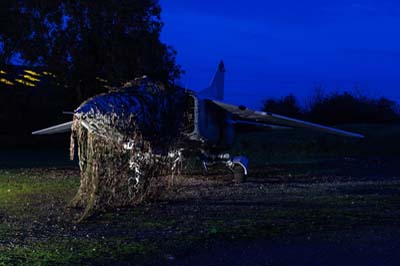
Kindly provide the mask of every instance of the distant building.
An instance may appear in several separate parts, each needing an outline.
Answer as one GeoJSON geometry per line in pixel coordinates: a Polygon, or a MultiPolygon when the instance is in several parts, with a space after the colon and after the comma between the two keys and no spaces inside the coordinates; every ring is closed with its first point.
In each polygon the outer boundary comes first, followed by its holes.
{"type": "Polygon", "coordinates": [[[2,126],[0,128],[0,137],[6,136],[29,135],[33,129],[46,125],[50,122],[59,121],[63,120],[62,111],[67,105],[65,98],[68,88],[61,83],[55,74],[36,68],[29,68],[18,66],[9,66],[5,67],[0,67],[0,122],[2,126]]]}

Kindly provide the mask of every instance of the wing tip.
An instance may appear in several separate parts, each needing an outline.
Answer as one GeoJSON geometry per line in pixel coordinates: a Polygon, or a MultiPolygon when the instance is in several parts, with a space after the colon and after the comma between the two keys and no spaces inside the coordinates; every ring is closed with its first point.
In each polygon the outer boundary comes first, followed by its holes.
{"type": "Polygon", "coordinates": [[[361,134],[355,133],[354,132],[355,136],[354,135],[355,138],[364,139],[365,137],[365,136],[361,134]]]}
{"type": "Polygon", "coordinates": [[[71,121],[72,122],[68,122],[54,126],[48,128],[35,131],[30,134],[34,135],[49,135],[68,132],[72,129],[71,128],[73,122],[71,121]]]}

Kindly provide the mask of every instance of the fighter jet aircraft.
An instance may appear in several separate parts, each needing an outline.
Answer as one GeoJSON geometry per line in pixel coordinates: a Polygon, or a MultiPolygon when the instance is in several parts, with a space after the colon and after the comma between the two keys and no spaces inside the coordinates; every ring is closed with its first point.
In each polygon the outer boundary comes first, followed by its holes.
{"type": "MultiPolygon", "coordinates": [[[[304,121],[268,112],[263,112],[250,109],[243,105],[237,106],[224,102],[224,90],[225,68],[224,63],[221,61],[209,87],[197,92],[189,90],[183,90],[188,99],[190,118],[186,127],[187,131],[184,135],[188,143],[191,143],[190,151],[195,152],[202,161],[205,172],[212,165],[218,163],[223,163],[234,173],[234,179],[238,182],[244,181],[248,173],[248,159],[244,156],[232,156],[224,152],[234,144],[236,132],[240,129],[258,130],[263,131],[268,135],[268,130],[278,130],[292,128],[304,128],[315,130],[347,137],[359,138],[363,138],[363,135],[304,121]]],[[[66,132],[71,131],[72,121],[59,125],[33,132],[34,135],[42,135],[66,132]]],[[[85,110],[92,108],[90,99],[79,107],[74,114],[79,114],[85,110]]],[[[93,98],[107,103],[107,93],[93,98]]],[[[112,103],[119,105],[116,101],[112,103]]]]}

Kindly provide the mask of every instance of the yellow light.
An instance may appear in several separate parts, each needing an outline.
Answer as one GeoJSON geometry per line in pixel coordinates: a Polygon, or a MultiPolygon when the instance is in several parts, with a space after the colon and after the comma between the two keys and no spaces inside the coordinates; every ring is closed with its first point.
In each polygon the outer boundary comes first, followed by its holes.
{"type": "Polygon", "coordinates": [[[0,69],[0,74],[7,74],[5,71],[1,70],[0,69]]]}
{"type": "Polygon", "coordinates": [[[108,83],[108,81],[99,77],[96,77],[96,79],[102,82],[107,83],[108,83]]]}
{"type": "Polygon", "coordinates": [[[27,79],[31,81],[41,82],[40,81],[40,79],[37,79],[28,75],[20,75],[27,79]]]}
{"type": "Polygon", "coordinates": [[[24,85],[32,87],[35,87],[36,85],[32,83],[25,81],[21,79],[15,79],[15,81],[24,85]]]}
{"type": "Polygon", "coordinates": [[[48,76],[50,76],[54,78],[58,77],[54,74],[50,72],[43,71],[42,74],[48,76]]]}
{"type": "Polygon", "coordinates": [[[14,84],[14,83],[4,78],[2,78],[1,77],[0,82],[5,84],[8,85],[13,86],[14,84]]]}
{"type": "Polygon", "coordinates": [[[29,70],[24,70],[24,72],[34,76],[40,77],[41,75],[33,71],[29,70]]]}

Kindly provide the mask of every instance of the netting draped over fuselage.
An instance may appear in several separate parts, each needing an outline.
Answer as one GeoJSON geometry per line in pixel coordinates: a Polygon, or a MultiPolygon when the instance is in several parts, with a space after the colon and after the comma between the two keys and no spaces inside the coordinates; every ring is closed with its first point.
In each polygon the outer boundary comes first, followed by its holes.
{"type": "Polygon", "coordinates": [[[85,209],[79,219],[81,220],[92,214],[94,210],[133,205],[158,196],[167,179],[175,174],[181,155],[179,147],[180,135],[185,108],[184,103],[184,92],[178,89],[166,91],[163,87],[144,78],[138,79],[108,93],[96,96],[83,103],[76,111],[72,128],[71,143],[71,154],[73,158],[76,142],[81,172],[81,182],[79,190],[71,204],[72,207],[80,207],[85,209]]]}

